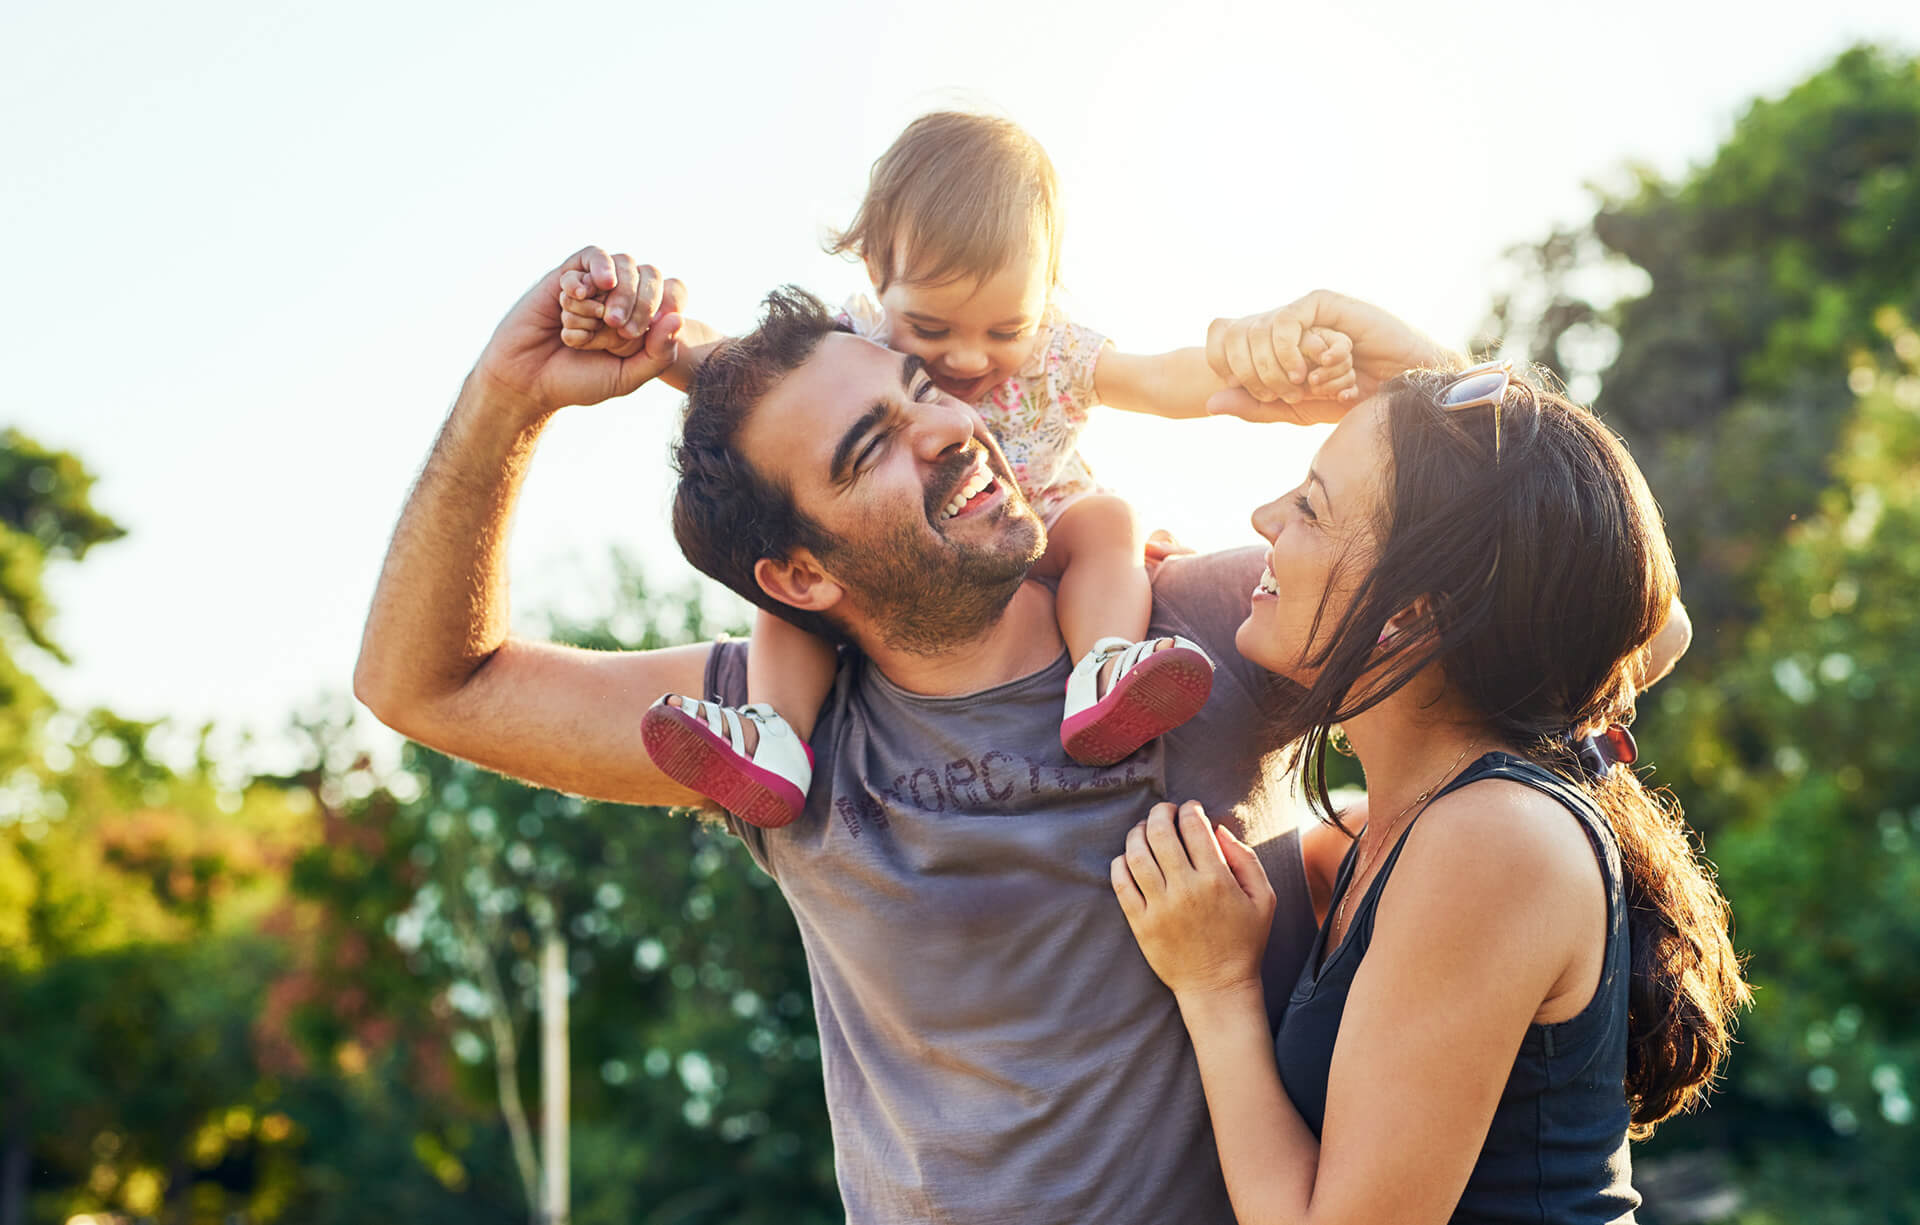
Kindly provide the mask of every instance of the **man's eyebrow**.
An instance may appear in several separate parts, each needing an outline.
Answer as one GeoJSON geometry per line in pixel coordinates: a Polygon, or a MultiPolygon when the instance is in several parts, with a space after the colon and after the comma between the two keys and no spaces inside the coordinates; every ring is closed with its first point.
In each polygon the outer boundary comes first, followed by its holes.
{"type": "MultiPolygon", "coordinates": [[[[875,402],[842,436],[836,445],[830,464],[829,475],[835,484],[845,484],[853,478],[850,469],[854,453],[864,438],[895,412],[895,406],[886,399],[875,402]]],[[[900,376],[902,389],[911,397],[912,383],[924,364],[921,358],[908,354],[902,359],[900,376]]]]}
{"type": "Polygon", "coordinates": [[[863,439],[893,411],[891,405],[884,400],[874,404],[844,433],[838,442],[832,456],[829,473],[834,484],[846,484],[851,478],[850,468],[854,451],[863,439]]]}

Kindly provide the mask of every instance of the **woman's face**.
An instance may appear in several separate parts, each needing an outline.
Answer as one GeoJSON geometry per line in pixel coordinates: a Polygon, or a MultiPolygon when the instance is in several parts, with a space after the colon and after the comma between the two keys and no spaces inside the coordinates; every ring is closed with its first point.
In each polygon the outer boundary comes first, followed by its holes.
{"type": "Polygon", "coordinates": [[[1382,490],[1380,475],[1385,458],[1384,400],[1376,396],[1353,408],[1323,443],[1302,485],[1253,511],[1253,528],[1270,542],[1268,569],[1253,592],[1251,611],[1236,633],[1236,646],[1245,658],[1300,683],[1310,683],[1315,670],[1305,665],[1314,619],[1326,597],[1320,632],[1329,633],[1346,611],[1355,588],[1370,569],[1378,548],[1374,532],[1382,490]]]}

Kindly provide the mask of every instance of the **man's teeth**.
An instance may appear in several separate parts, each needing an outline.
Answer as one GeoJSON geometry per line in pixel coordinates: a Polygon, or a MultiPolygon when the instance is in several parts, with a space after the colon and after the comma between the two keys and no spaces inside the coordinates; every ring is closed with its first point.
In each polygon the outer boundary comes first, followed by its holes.
{"type": "Polygon", "coordinates": [[[951,518],[958,514],[967,502],[993,482],[992,473],[984,466],[980,466],[943,510],[942,518],[951,518]]]}
{"type": "Polygon", "coordinates": [[[1256,594],[1263,594],[1278,595],[1277,583],[1269,567],[1264,569],[1261,577],[1255,589],[1256,594]]]}

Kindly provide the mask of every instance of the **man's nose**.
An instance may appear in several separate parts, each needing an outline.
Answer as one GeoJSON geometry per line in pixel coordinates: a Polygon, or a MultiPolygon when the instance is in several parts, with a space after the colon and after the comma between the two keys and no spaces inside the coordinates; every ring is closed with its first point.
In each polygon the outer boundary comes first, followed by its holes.
{"type": "Polygon", "coordinates": [[[935,460],[955,447],[963,447],[972,441],[977,416],[969,406],[949,396],[942,395],[918,407],[914,429],[915,451],[922,459],[935,460]]]}

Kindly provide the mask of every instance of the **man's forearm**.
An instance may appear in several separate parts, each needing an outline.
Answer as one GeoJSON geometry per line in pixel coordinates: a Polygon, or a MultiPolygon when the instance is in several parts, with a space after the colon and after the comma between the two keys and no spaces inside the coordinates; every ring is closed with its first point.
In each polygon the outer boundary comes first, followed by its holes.
{"type": "Polygon", "coordinates": [[[474,375],[464,384],[402,512],[381,573],[365,630],[355,674],[355,695],[390,725],[410,707],[458,691],[507,639],[509,615],[506,550],[512,512],[546,417],[474,375]]]}

